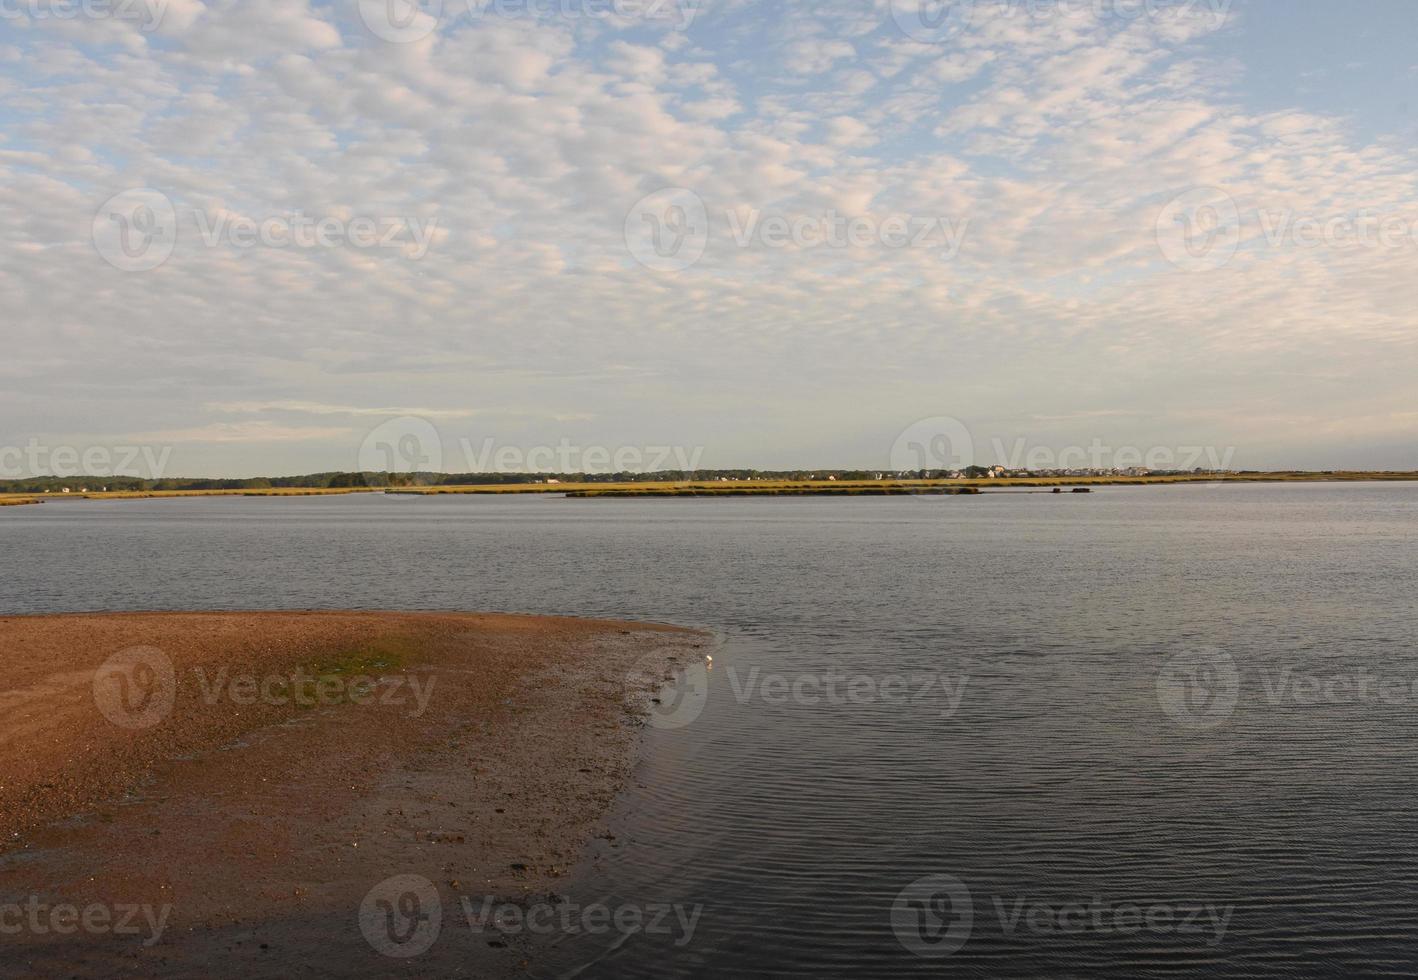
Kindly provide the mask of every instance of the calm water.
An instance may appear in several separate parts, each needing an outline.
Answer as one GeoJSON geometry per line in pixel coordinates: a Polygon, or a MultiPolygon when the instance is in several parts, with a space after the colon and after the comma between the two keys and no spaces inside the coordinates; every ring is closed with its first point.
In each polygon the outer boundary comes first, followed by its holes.
{"type": "Polygon", "coordinates": [[[575,901],[648,909],[674,904],[699,913],[691,936],[680,923],[629,936],[568,936],[538,961],[538,974],[598,977],[756,975],[1167,976],[1413,975],[1418,962],[1418,485],[1120,488],[1088,496],[994,495],[974,498],[594,501],[384,497],[67,502],[0,511],[0,613],[124,609],[321,608],[483,609],[634,618],[709,626],[722,637],[711,672],[668,694],[639,776],[567,890],[575,901]]]}

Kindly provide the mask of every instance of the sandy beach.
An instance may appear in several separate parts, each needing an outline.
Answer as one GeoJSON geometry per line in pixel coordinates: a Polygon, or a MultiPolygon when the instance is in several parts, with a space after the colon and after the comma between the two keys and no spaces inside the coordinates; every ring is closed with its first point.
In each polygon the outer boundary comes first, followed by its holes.
{"type": "Polygon", "coordinates": [[[532,949],[477,933],[456,912],[461,900],[555,901],[559,884],[632,771],[643,713],[660,678],[707,650],[708,636],[672,627],[503,615],[303,612],[44,616],[0,620],[0,975],[129,976],[241,975],[266,976],[496,976],[522,973],[532,949]],[[437,943],[415,958],[369,934],[370,915],[408,898],[410,889],[389,880],[427,881],[447,911],[437,943]]]}

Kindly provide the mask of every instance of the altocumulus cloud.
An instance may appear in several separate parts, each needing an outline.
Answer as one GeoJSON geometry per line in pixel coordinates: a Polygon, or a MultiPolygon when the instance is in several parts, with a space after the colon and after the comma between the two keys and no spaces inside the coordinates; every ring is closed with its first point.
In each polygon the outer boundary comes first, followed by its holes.
{"type": "Polygon", "coordinates": [[[1247,31],[1245,7],[1179,2],[1153,16],[1119,16],[1116,4],[980,4],[944,38],[921,36],[896,2],[701,3],[694,17],[576,16],[577,3],[501,5],[480,12],[451,1],[424,37],[393,44],[370,30],[357,5],[286,0],[167,0],[161,20],[38,17],[11,3],[0,25],[0,294],[8,343],[3,444],[56,431],[77,442],[111,443],[146,432],[225,448],[193,464],[242,472],[345,466],[363,420],[413,403],[432,420],[521,416],[509,439],[706,445],[705,465],[885,463],[893,434],[915,418],[955,414],[1002,438],[1238,444],[1237,465],[1412,463],[1368,457],[1410,438],[1415,247],[1316,247],[1266,236],[1265,214],[1418,216],[1413,152],[1397,140],[1361,139],[1347,121],[1303,104],[1257,109],[1218,40],[1247,31]],[[193,232],[195,215],[437,228],[422,256],[395,248],[237,246],[193,232]],[[731,217],[753,213],[808,227],[829,215],[881,225],[896,217],[968,227],[958,249],[735,240],[731,217]],[[151,271],[118,268],[94,247],[94,225],[105,200],[144,187],[172,201],[171,254],[151,271]],[[705,226],[658,231],[701,235],[702,254],[680,270],[649,269],[626,244],[636,202],[671,187],[702,201],[705,226]],[[1304,424],[1336,456],[1305,457],[1304,424]],[[347,415],[349,426],[300,423],[298,416],[347,415]],[[1369,380],[1360,403],[1347,378],[1362,369],[1369,380]],[[873,391],[872,399],[841,399],[844,387],[873,391]]]}

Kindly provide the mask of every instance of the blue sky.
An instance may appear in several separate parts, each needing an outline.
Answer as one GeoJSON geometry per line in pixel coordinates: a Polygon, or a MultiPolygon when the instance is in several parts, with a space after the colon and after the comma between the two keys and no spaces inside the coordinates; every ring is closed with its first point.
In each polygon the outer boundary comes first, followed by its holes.
{"type": "Polygon", "coordinates": [[[242,475],[356,468],[392,433],[450,471],[471,470],[467,446],[679,448],[708,467],[894,466],[910,433],[947,428],[983,463],[1020,444],[1046,456],[1090,444],[1174,453],[1201,446],[1241,467],[1418,467],[1413,387],[1418,246],[1418,13],[1398,0],[1342,5],[1274,0],[993,0],[937,7],[936,0],[712,1],[651,16],[642,3],[591,17],[585,0],[504,1],[479,15],[459,0],[412,9],[404,0],[134,0],[133,17],[54,17],[48,0],[15,0],[0,20],[0,290],[10,356],[0,368],[0,448],[153,449],[170,475],[242,475]]]}
{"type": "Polygon", "coordinates": [[[1365,139],[1402,139],[1409,147],[1418,142],[1418,56],[1418,19],[1412,6],[1399,0],[1376,0],[1357,5],[1327,3],[1322,0],[1297,0],[1293,3],[1245,1],[1235,5],[1239,29],[1217,36],[1217,51],[1246,67],[1239,97],[1257,111],[1278,111],[1300,104],[1314,111],[1345,117],[1365,139]]]}

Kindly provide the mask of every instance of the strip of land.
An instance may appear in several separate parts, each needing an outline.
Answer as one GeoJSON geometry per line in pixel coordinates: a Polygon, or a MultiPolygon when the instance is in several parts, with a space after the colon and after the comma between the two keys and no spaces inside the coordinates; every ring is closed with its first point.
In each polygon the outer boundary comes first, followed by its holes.
{"type": "Polygon", "coordinates": [[[847,496],[966,495],[994,489],[1013,489],[1201,484],[1218,485],[1278,483],[1418,482],[1418,472],[1311,472],[1307,471],[1173,474],[1145,476],[1016,476],[989,478],[921,480],[793,480],[739,479],[597,482],[547,480],[538,482],[408,486],[239,488],[183,490],[159,489],[33,494],[8,497],[0,495],[0,504],[82,499],[103,500],[233,496],[254,497],[323,496],[374,493],[407,496],[475,495],[562,495],[574,498],[638,497],[847,496]]]}
{"type": "Polygon", "coordinates": [[[556,889],[632,769],[639,723],[655,684],[709,642],[705,634],[653,625],[495,615],[307,612],[53,616],[0,618],[0,910],[20,906],[168,910],[158,942],[148,926],[135,936],[23,931],[0,938],[0,976],[197,976],[219,958],[226,972],[251,977],[399,975],[498,976],[513,973],[528,953],[457,927],[459,898],[531,901],[556,889]],[[400,874],[424,877],[436,887],[450,924],[431,950],[408,963],[378,953],[359,928],[359,909],[373,887],[400,874]]]}

